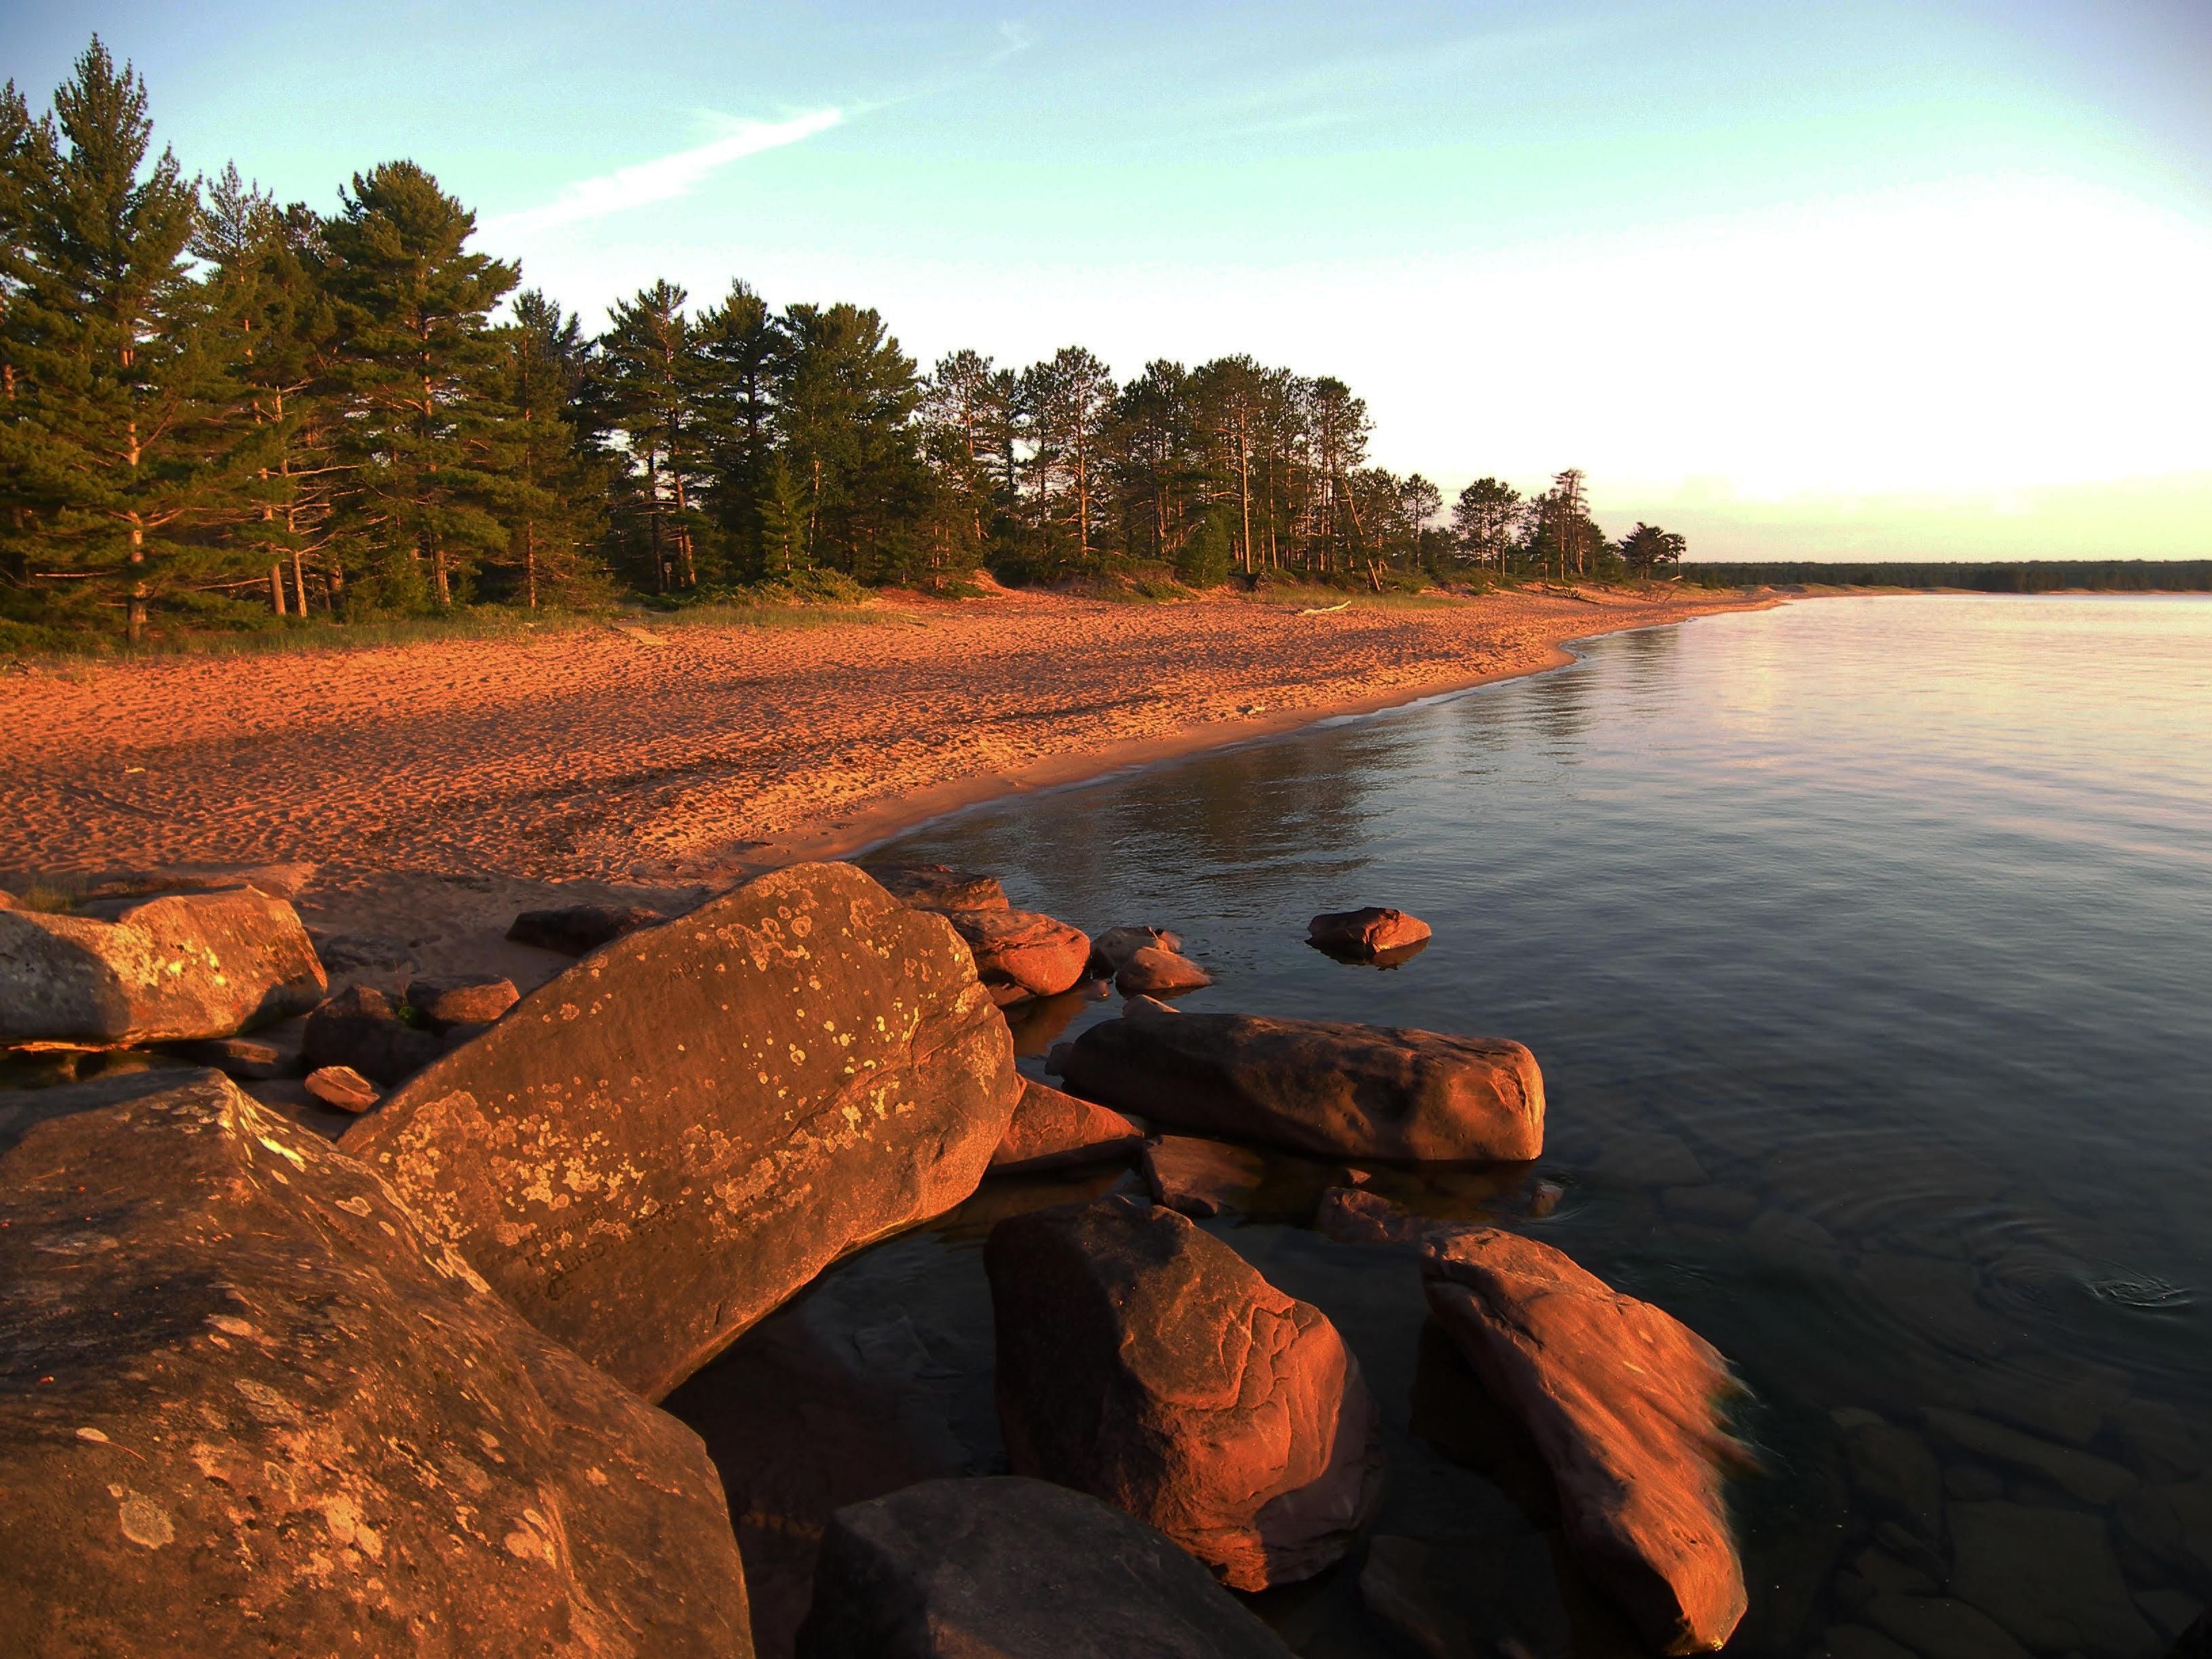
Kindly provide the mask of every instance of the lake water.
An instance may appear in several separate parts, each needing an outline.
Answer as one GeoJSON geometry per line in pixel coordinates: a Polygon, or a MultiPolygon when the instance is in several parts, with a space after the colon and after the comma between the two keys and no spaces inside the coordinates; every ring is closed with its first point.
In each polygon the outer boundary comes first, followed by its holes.
{"type": "MultiPolygon", "coordinates": [[[[1739,1421],[1765,1466],[1735,1492],[1753,1605],[1732,1651],[1868,1659],[1903,1648],[1936,1659],[2013,1652],[2149,1659],[2212,1588],[2212,599],[1917,597],[1820,600],[1597,640],[1559,672],[967,813],[883,851],[999,874],[1014,901],[1097,931],[1120,922],[1173,927],[1218,981],[1182,1005],[1511,1036],[1534,1048],[1547,1076],[1548,1147],[1539,1164],[1489,1175],[1377,1171],[1377,1188],[1428,1215],[1500,1218],[1682,1319],[1727,1353],[1751,1393],[1739,1421]],[[1946,1511],[1936,1528],[1904,1526],[1851,1459],[1846,1431],[1869,1413],[1923,1439],[1943,1469],[1946,1511]],[[1308,916],[1367,903],[1398,904],[1434,925],[1426,952],[1389,972],[1339,965],[1303,945],[1308,916]],[[1566,1188],[1550,1216],[1527,1213],[1537,1180],[1566,1188]]],[[[1443,1653],[1634,1651],[1551,1547],[1542,1497],[1425,1320],[1416,1268],[1402,1255],[1327,1241],[1304,1227],[1324,1165],[1274,1154],[1245,1215],[1208,1224],[1278,1285],[1322,1306],[1355,1348],[1383,1410],[1390,1484],[1376,1532],[1408,1539],[1443,1653]]],[[[690,1389],[703,1400],[803,1327],[922,1428],[943,1468],[994,1466],[981,1237],[997,1214],[1103,1186],[1089,1182],[991,1183],[958,1215],[848,1263],[690,1389]]],[[[1327,1579],[1261,1599],[1261,1611],[1306,1655],[1411,1653],[1362,1610],[1358,1556],[1327,1579]]],[[[1033,1016],[1024,1063],[1114,1006],[1072,997],[1033,1016]]]]}

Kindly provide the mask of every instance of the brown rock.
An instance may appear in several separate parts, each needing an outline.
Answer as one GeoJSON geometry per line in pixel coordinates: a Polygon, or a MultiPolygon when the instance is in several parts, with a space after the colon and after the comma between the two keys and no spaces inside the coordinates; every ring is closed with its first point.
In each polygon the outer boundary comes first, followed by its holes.
{"type": "Polygon", "coordinates": [[[1383,1244],[1418,1249],[1444,1224],[1432,1222],[1414,1215],[1377,1194],[1355,1188],[1334,1187],[1324,1189],[1316,1212],[1315,1230],[1340,1243],[1383,1244]]]}
{"type": "Polygon", "coordinates": [[[1007,1031],[945,918],[904,907],[852,866],[812,864],[775,871],[663,926],[628,935],[532,994],[489,1031],[434,1064],[348,1132],[342,1145],[379,1169],[522,1316],[649,1397],[657,1398],[846,1250],[946,1211],[974,1191],[1011,1118],[1019,1091],[1007,1031]]]}
{"type": "Polygon", "coordinates": [[[1092,940],[1091,970],[1097,978],[1115,978],[1129,957],[1143,948],[1155,948],[1179,954],[1183,942],[1179,935],[1167,930],[1141,926],[1118,926],[1106,930],[1092,940]]]}
{"type": "Polygon", "coordinates": [[[984,1256],[994,1297],[1000,1419],[1012,1468],[1090,1492],[1164,1532],[1234,1589],[1254,1589],[1310,1577],[1344,1556],[1378,1498],[1381,1468],[1376,1413],[1353,1358],[1324,1315],[1273,1287],[1230,1248],[1173,1212],[1126,1196],[1011,1217],[993,1229],[984,1256]]]}
{"type": "Polygon", "coordinates": [[[1368,960],[1425,943],[1431,937],[1429,925],[1397,908],[1371,906],[1345,913],[1328,913],[1315,916],[1310,923],[1309,942],[1324,952],[1368,960]]]}
{"type": "Polygon", "coordinates": [[[321,1000],[328,982],[303,927],[290,903],[246,887],[225,890],[92,902],[71,915],[0,908],[0,1045],[40,1041],[76,1042],[98,1046],[221,1037],[304,1012],[321,1000]]]}
{"type": "Polygon", "coordinates": [[[947,911],[975,909],[1004,910],[1011,907],[997,878],[959,871],[940,864],[896,863],[866,863],[860,867],[895,896],[914,908],[947,911]]]}
{"type": "Polygon", "coordinates": [[[1238,1207],[1263,1179],[1264,1166],[1260,1156],[1248,1150],[1201,1139],[1166,1135],[1145,1145],[1140,1168],[1154,1202],[1194,1218],[1210,1218],[1230,1208],[1238,1207]]]}
{"type": "Polygon", "coordinates": [[[1496,1229],[1466,1227],[1431,1240],[1422,1269],[1429,1303],[1490,1393],[1524,1424],[1552,1472],[1569,1541],[1587,1571],[1609,1591],[1653,1644],[1673,1655],[1721,1647],[1745,1613],[1747,1594],[1723,1497],[1723,1467],[1745,1456],[1723,1427],[1717,1402],[1735,1388],[1723,1358],[1706,1343],[1658,1309],[1615,1291],[1555,1249],[1496,1229]]]}
{"type": "Polygon", "coordinates": [[[409,983],[405,994],[408,1003],[425,1019],[435,1026],[483,1025],[497,1021],[520,1000],[519,993],[512,981],[503,977],[485,977],[441,982],[417,981],[409,983]]]}
{"type": "Polygon", "coordinates": [[[1204,1568],[1156,1531],[1090,1497],[1038,1480],[1000,1478],[933,1480],[839,1511],[823,1539],[811,1610],[797,1642],[800,1659],[1290,1659],[1291,1649],[1212,1580],[1204,1568]]]}
{"type": "Polygon", "coordinates": [[[696,1437],[518,1319],[365,1168],[208,1073],[124,1104],[91,1106],[34,1126],[0,1161],[0,1275],[10,1290],[0,1333],[0,1624],[8,1651],[28,1656],[415,1654],[501,1659],[625,1652],[710,1659],[751,1654],[741,1571],[715,1472],[696,1437]]]}
{"type": "Polygon", "coordinates": [[[1137,1127],[1121,1115],[1024,1077],[1018,1103],[1005,1136],[990,1160],[989,1170],[994,1174],[1026,1173],[1103,1161],[1134,1153],[1144,1139],[1137,1127]]]}
{"type": "Polygon", "coordinates": [[[281,1074],[285,1066],[286,1055],[275,1044],[243,1037],[222,1037],[175,1045],[174,1051],[181,1057],[221,1071],[236,1079],[252,1081],[265,1080],[281,1074]]]}
{"type": "Polygon", "coordinates": [[[396,1085],[430,1064],[444,1049],[435,1035],[404,1022],[389,998],[372,987],[355,985],[321,1005],[307,1018],[302,1054],[310,1070],[345,1066],[386,1087],[396,1085]]]}
{"type": "Polygon", "coordinates": [[[1078,1039],[1065,1064],[1064,1079],[1076,1093],[1183,1128],[1259,1141],[1324,1156],[1447,1161],[1524,1160],[1537,1157],[1542,1146],[1543,1094],[1540,1072],[1526,1048],[1504,1040],[1453,1036],[1412,1030],[1219,1014],[1185,1014],[1161,1019],[1132,1003],[1122,1018],[1093,1026],[1078,1039]]]}
{"type": "Polygon", "coordinates": [[[343,1111],[359,1115],[376,1104],[381,1095],[374,1085],[356,1070],[343,1066],[325,1066],[310,1072],[303,1082],[307,1092],[316,1099],[343,1111]]]}
{"type": "Polygon", "coordinates": [[[1115,989],[1125,996],[1140,995],[1164,996],[1203,988],[1212,983],[1211,976],[1200,967],[1178,953],[1158,946],[1145,946],[1129,954],[1115,977],[1115,989]]]}
{"type": "Polygon", "coordinates": [[[1034,997],[1053,996],[1071,989],[1084,979],[1090,955],[1090,941],[1079,930],[1040,914],[1011,910],[962,910],[944,912],[973,952],[976,973],[994,1000],[1001,1004],[1034,997]]]}
{"type": "Polygon", "coordinates": [[[661,912],[641,906],[585,905],[523,911],[515,916],[505,936],[513,942],[580,957],[637,931],[661,924],[668,918],[661,912]]]}

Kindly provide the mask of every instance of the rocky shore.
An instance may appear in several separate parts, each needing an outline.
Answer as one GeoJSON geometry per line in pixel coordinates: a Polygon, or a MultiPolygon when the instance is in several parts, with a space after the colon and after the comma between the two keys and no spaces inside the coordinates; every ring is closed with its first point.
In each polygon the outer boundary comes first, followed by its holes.
{"type": "MultiPolygon", "coordinates": [[[[1091,935],[1012,905],[989,877],[929,866],[811,863],[721,889],[517,905],[472,964],[351,957],[300,867],[112,874],[0,899],[0,1626],[25,1654],[1249,1655],[1285,1654],[1279,1595],[1346,1579],[1382,1641],[1438,1656],[1769,1650],[1854,1659],[2158,1659],[2197,1610],[2130,1589],[2088,1504],[2118,1505],[2126,1548],[2212,1578],[2202,1440],[2177,1424],[2158,1478],[1974,1410],[1838,1413],[1832,1431],[1857,1542],[1829,1568],[1845,1619],[1752,1611],[1767,1563],[1746,1557],[1740,1514],[1765,1478],[1729,1362],[1695,1333],[1533,1236],[1559,1189],[1537,1175],[1547,1113],[1540,1059],[1507,1037],[1176,1010],[1175,994],[1218,980],[1161,917],[1091,935]],[[1519,1528],[1474,1546],[1376,1529],[1394,1460],[1373,1371],[1411,1384],[1415,1431],[1492,1481],[1519,1528]],[[1240,1213],[1288,1214],[1430,1312],[1381,1352],[1236,1248],[1240,1213]],[[954,1211],[984,1242],[965,1332],[940,1332],[897,1277],[954,1211]],[[1037,1062],[1034,1010],[1120,991],[1121,1010],[1037,1062]],[[1485,1194],[1475,1215],[1418,1197],[1456,1186],[1485,1194]],[[855,1322],[839,1298],[865,1292],[881,1311],[855,1322]]],[[[1420,946],[1419,919],[1378,908],[1316,920],[1314,934],[1363,961],[1420,946]]]]}

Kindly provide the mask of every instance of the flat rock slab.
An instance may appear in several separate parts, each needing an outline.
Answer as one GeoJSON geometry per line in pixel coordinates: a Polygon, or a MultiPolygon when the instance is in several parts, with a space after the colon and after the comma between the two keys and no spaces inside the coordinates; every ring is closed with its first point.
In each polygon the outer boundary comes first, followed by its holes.
{"type": "Polygon", "coordinates": [[[167,1090],[106,1105],[68,1089],[81,1109],[32,1126],[0,1166],[0,1645],[23,1655],[269,1656],[349,1653],[512,1658],[631,1653],[722,1659],[751,1653],[743,1580],[717,1476],[696,1436],[520,1321],[364,1166],[251,1101],[220,1076],[199,1073],[167,1090]]]}
{"type": "Polygon", "coordinates": [[[1212,1218],[1229,1209],[1241,1208],[1264,1178],[1264,1163],[1259,1155],[1243,1148],[1194,1137],[1163,1136],[1145,1145],[1140,1168],[1153,1201],[1184,1215],[1201,1219],[1212,1218]]]}
{"type": "Polygon", "coordinates": [[[1423,1275],[1429,1304],[1492,1397],[1523,1423],[1553,1474],[1567,1538],[1587,1571],[1613,1595],[1653,1645],[1671,1655],[1718,1649],[1741,1620],[1747,1605],[1742,1571],[1729,1523],[1723,1471],[1745,1456],[1726,1431],[1718,1406],[1736,1388],[1718,1352],[1657,1308],[1615,1291],[1558,1250],[1498,1229],[1464,1228],[1433,1237],[1424,1251],[1423,1275]]]}
{"type": "Polygon", "coordinates": [[[1098,1162],[1135,1154],[1145,1139],[1137,1127],[1123,1115],[1024,1077],[1019,1099],[1006,1133],[988,1166],[992,1174],[1030,1173],[1098,1162]]]}
{"type": "Polygon", "coordinates": [[[1041,1480],[1001,1477],[929,1481],[840,1511],[824,1537],[817,1572],[813,1607],[797,1642],[799,1659],[1289,1659],[1291,1650],[1165,1536],[1093,1498],[1041,1480]]]}
{"type": "Polygon", "coordinates": [[[976,972],[996,1001],[1005,1003],[1057,995],[1073,988],[1085,979],[1091,954],[1090,939],[1080,930],[1042,914],[1006,909],[959,909],[943,912],[972,951],[976,972]]]}
{"type": "Polygon", "coordinates": [[[1170,1018],[1133,1002],[1122,1018],[1097,1024],[1082,1034],[1064,1060],[1063,1081],[1078,1094],[1176,1127],[1270,1144],[1321,1156],[1445,1162],[1528,1160],[1541,1153],[1544,1118],[1543,1079],[1534,1056],[1521,1044],[1500,1039],[1447,1036],[1417,1030],[1224,1014],[1180,1013],[1170,1018]]]}
{"type": "Polygon", "coordinates": [[[306,1012],[321,1001],[328,986],[323,967],[292,904],[247,886],[222,890],[93,901],[71,915],[0,908],[0,1045],[47,1041],[114,1046],[222,1037],[306,1012]]]}
{"type": "Polygon", "coordinates": [[[497,1024],[417,1075],[348,1132],[341,1144],[373,1166],[528,1320],[650,1398],[659,1397],[845,1251],[949,1210],[974,1190],[1006,1129],[1020,1090],[1006,1026],[975,977],[969,953],[941,916],[906,908],[851,865],[811,864],[773,872],[660,927],[629,934],[533,993],[497,1024]]]}
{"type": "Polygon", "coordinates": [[[1228,1246],[1171,1211],[1127,1196],[1013,1216],[993,1228],[984,1256],[993,1295],[1000,1423],[1012,1469],[1085,1491],[1160,1529],[1233,1588],[1250,1590],[1310,1577],[1343,1557],[1380,1495],[1378,1417],[1353,1358],[1326,1316],[1274,1288],[1228,1246]]]}

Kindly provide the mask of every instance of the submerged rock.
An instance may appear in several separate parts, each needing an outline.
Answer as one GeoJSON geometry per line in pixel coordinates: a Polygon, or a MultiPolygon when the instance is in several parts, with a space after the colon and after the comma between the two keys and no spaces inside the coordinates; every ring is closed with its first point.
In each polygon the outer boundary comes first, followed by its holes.
{"type": "Polygon", "coordinates": [[[583,957],[635,932],[662,924],[668,919],[664,913],[646,907],[604,904],[587,904],[523,911],[516,915],[505,935],[510,941],[573,957],[583,957]]]}
{"type": "Polygon", "coordinates": [[[344,1066],[387,1087],[398,1083],[438,1059],[445,1047],[434,1034],[404,1022],[388,996],[370,986],[355,985],[329,1000],[310,1014],[305,1026],[303,1056],[310,1069],[344,1066]]]}
{"type": "Polygon", "coordinates": [[[1171,1656],[1173,1659],[1289,1659],[1291,1649],[1211,1579],[1205,1568],[1156,1531],[1094,1498],[1040,1480],[1001,1478],[933,1480],[840,1511],[823,1540],[812,1608],[798,1637],[799,1659],[1133,1659],[1133,1656],[1171,1656]]]}
{"type": "Polygon", "coordinates": [[[1316,1231],[1339,1243],[1382,1244],[1417,1250],[1440,1230],[1449,1231],[1451,1224],[1433,1222],[1417,1216],[1376,1194],[1354,1187],[1332,1187],[1325,1188],[1318,1203],[1314,1224],[1316,1231]]]}
{"type": "Polygon", "coordinates": [[[943,912],[972,951],[976,973],[994,1000],[1001,1004],[1059,994],[1073,988],[1085,978],[1090,955],[1090,940],[1079,930],[1041,914],[1006,909],[965,909],[943,912]]]}
{"type": "Polygon", "coordinates": [[[988,1166],[993,1174],[1032,1173],[1133,1155],[1143,1143],[1142,1133],[1123,1115],[1025,1078],[1012,1121],[988,1166]]]}
{"type": "Polygon", "coordinates": [[[0,1045],[52,1041],[118,1046],[229,1036],[252,1026],[301,1014],[321,1000],[328,987],[325,971],[292,904],[246,886],[220,890],[92,901],[71,915],[0,908],[0,1045]]]}
{"type": "Polygon", "coordinates": [[[1065,1060],[1065,1080],[1078,1093],[1178,1127],[1259,1141],[1324,1156],[1449,1161],[1527,1160],[1540,1155],[1545,1102],[1540,1072],[1528,1048],[1510,1041],[1447,1036],[1415,1030],[1223,1014],[1182,1014],[1165,1019],[1133,1003],[1122,1018],[1093,1026],[1079,1038],[1065,1060]]]}
{"type": "Polygon", "coordinates": [[[997,1389],[1002,1431],[1012,1469],[1085,1491],[1158,1528],[1236,1589],[1252,1590],[1309,1577],[1342,1558],[1378,1498],[1381,1469],[1377,1414],[1354,1359],[1326,1316],[1273,1287],[1231,1249],[1171,1211],[1127,1196],[1014,1216],[994,1228],[985,1251],[997,1336],[997,1389]]]}
{"type": "Polygon", "coordinates": [[[524,1316],[650,1398],[659,1396],[842,1253],[951,1208],[974,1190],[1005,1133],[1020,1091],[1006,1024],[975,978],[969,954],[941,916],[905,908],[853,866],[815,863],[775,871],[665,925],[624,937],[532,994],[497,1024],[422,1073],[346,1133],[343,1146],[378,1170],[524,1316]]]}
{"type": "Polygon", "coordinates": [[[1142,1173],[1153,1201],[1188,1217],[1205,1219],[1239,1206],[1261,1183],[1265,1170],[1260,1156],[1246,1149],[1193,1137],[1163,1136],[1145,1145],[1141,1162],[1142,1173]]]}
{"type": "Polygon", "coordinates": [[[718,1659],[751,1654],[743,1579],[717,1477],[696,1436],[520,1321],[368,1170],[208,1073],[121,1103],[92,1103],[35,1125],[0,1160],[0,1645],[22,1654],[208,1656],[398,1653],[508,1658],[626,1652],[718,1659]]]}
{"type": "Polygon", "coordinates": [[[975,909],[1004,910],[1011,908],[1000,884],[995,878],[959,871],[940,864],[911,863],[864,863],[860,867],[894,896],[915,908],[947,911],[975,909]]]}
{"type": "Polygon", "coordinates": [[[1567,1537],[1583,1566],[1621,1604],[1649,1641],[1670,1655],[1718,1649],[1742,1619],[1747,1602],[1742,1571],[1729,1523],[1723,1468],[1745,1459],[1720,1419],[1719,1401],[1736,1388],[1720,1354],[1659,1309],[1615,1291],[1554,1249],[1496,1229],[1468,1227],[1436,1237],[1424,1251],[1423,1276],[1429,1303],[1491,1395],[1522,1421],[1552,1473],[1567,1537]]]}
{"type": "Polygon", "coordinates": [[[1317,915],[1310,921],[1309,943],[1325,952],[1360,960],[1371,959],[1425,944],[1432,935],[1428,924],[1395,908],[1369,906],[1352,911],[1317,915]]]}
{"type": "Polygon", "coordinates": [[[1996,1502],[1954,1505],[1950,1516],[1956,1558],[1949,1587],[1954,1596],[1984,1611],[2033,1653],[2081,1653],[2092,1659],[2158,1659],[2164,1644],[2135,1605],[2107,1540],[2106,1524],[2099,1516],[2077,1511],[1996,1502]]]}

